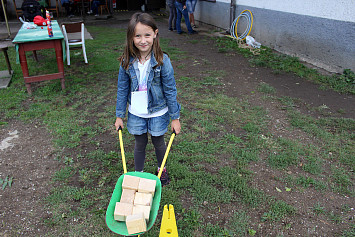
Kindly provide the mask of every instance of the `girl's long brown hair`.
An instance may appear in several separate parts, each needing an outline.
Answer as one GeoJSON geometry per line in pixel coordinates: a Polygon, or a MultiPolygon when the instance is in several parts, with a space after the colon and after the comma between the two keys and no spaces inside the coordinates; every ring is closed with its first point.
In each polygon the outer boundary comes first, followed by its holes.
{"type": "MultiPolygon", "coordinates": [[[[140,52],[138,48],[134,44],[133,37],[134,39],[136,25],[139,23],[146,25],[152,28],[154,32],[158,29],[155,21],[152,16],[146,13],[142,13],[138,12],[138,13],[133,14],[128,24],[127,32],[126,45],[124,51],[122,55],[119,59],[124,69],[128,70],[129,65],[130,61],[130,55],[134,58],[140,58],[140,52]]],[[[163,64],[163,52],[161,49],[159,41],[159,32],[154,40],[152,47],[152,50],[157,61],[159,66],[163,64]]]]}

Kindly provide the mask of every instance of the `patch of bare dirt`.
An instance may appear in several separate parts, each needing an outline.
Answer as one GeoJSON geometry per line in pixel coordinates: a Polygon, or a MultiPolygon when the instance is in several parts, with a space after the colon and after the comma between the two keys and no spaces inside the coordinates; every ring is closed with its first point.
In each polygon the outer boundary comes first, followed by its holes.
{"type": "Polygon", "coordinates": [[[55,171],[59,169],[59,165],[54,156],[54,148],[51,141],[52,137],[42,125],[33,123],[28,124],[15,120],[11,120],[8,125],[0,130],[0,142],[12,137],[12,139],[8,139],[8,146],[4,149],[0,149],[0,178],[13,177],[11,188],[8,184],[4,189],[0,188],[0,236],[35,236],[35,233],[45,233],[45,226],[43,222],[51,214],[47,212],[43,202],[44,198],[48,195],[51,188],[50,180],[55,171]]]}

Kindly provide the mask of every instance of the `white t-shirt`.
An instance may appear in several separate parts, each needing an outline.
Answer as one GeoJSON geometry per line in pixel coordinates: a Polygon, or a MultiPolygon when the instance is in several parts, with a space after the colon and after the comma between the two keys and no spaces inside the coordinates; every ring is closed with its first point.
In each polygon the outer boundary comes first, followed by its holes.
{"type": "MultiPolygon", "coordinates": [[[[147,61],[142,64],[139,61],[137,62],[139,71],[139,80],[138,85],[139,83],[138,90],[139,91],[147,91],[147,82],[149,75],[148,70],[150,63],[150,59],[147,60],[147,61]]],[[[128,110],[130,111],[129,112],[136,116],[140,117],[145,118],[157,117],[163,115],[167,112],[168,112],[168,107],[165,108],[161,110],[151,114],[140,114],[135,112],[134,109],[133,110],[130,104],[128,110]]],[[[148,97],[148,94],[145,95],[148,97]]],[[[148,107],[148,103],[146,106],[148,107]]],[[[148,101],[148,99],[145,100],[148,101]]]]}

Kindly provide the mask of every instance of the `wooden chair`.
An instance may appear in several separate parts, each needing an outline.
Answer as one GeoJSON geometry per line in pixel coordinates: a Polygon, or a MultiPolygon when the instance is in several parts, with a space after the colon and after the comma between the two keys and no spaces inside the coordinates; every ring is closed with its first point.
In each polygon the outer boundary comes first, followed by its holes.
{"type": "Polygon", "coordinates": [[[104,8],[106,10],[108,14],[110,14],[109,7],[108,9],[108,4],[107,0],[105,0],[105,4],[101,4],[99,7],[100,13],[101,16],[104,8]]]}
{"type": "Polygon", "coordinates": [[[66,45],[67,63],[68,66],[70,66],[70,49],[78,49],[82,48],[85,62],[85,64],[88,64],[87,55],[86,57],[85,41],[84,32],[85,26],[84,28],[84,24],[81,20],[81,22],[75,22],[63,23],[62,26],[63,33],[66,45]],[[80,37],[77,37],[73,38],[67,35],[72,33],[80,33],[80,37]]]}
{"type": "Polygon", "coordinates": [[[21,6],[19,9],[16,5],[16,0],[13,0],[13,2],[16,14],[17,20],[19,20],[19,18],[22,14],[22,11],[21,6]]]}
{"type": "Polygon", "coordinates": [[[54,0],[47,0],[47,6],[48,4],[47,10],[50,12],[56,12],[57,19],[59,16],[59,7],[58,0],[55,0],[55,4],[54,6],[54,3],[50,3],[54,1],[54,0]]]}

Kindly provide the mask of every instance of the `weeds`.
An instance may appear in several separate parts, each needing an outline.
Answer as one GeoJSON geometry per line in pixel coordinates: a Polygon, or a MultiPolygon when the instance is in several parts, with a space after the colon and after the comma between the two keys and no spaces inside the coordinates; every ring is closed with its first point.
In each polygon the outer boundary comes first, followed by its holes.
{"type": "Polygon", "coordinates": [[[355,74],[349,69],[345,69],[341,75],[335,74],[331,76],[326,76],[319,73],[314,69],[309,68],[300,62],[298,58],[281,54],[275,52],[269,48],[262,46],[262,50],[260,51],[260,55],[254,55],[247,49],[239,48],[237,43],[233,40],[229,38],[221,38],[216,38],[217,46],[219,47],[219,51],[224,53],[233,50],[237,51],[245,57],[248,58],[251,65],[261,67],[267,67],[272,68],[275,74],[278,74],[282,72],[289,72],[293,73],[302,78],[306,78],[308,80],[316,82],[322,85],[333,89],[338,92],[355,94],[355,74]]]}
{"type": "Polygon", "coordinates": [[[0,178],[0,186],[3,191],[6,187],[7,187],[11,188],[13,180],[13,177],[11,176],[6,176],[5,179],[0,178]]]}

